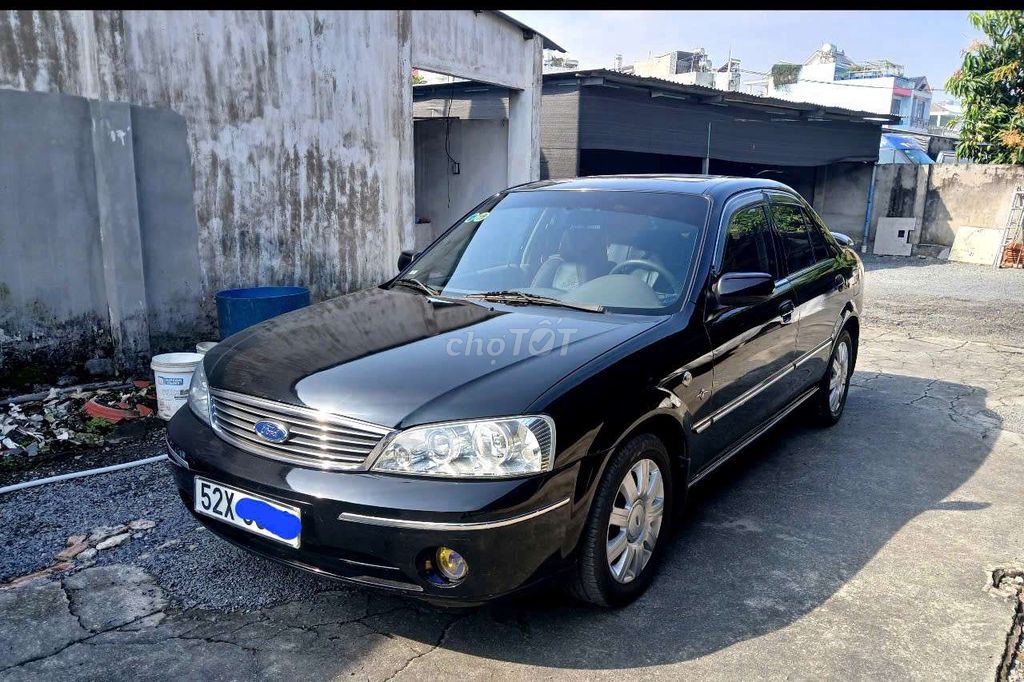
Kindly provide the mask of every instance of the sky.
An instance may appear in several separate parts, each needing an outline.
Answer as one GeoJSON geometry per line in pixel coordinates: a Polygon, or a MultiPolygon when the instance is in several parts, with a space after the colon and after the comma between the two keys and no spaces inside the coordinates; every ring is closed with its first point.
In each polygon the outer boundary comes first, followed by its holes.
{"type": "MultiPolygon", "coordinates": [[[[624,64],[677,49],[705,48],[716,67],[725,63],[731,48],[733,57],[741,60],[740,69],[765,72],[776,62],[802,63],[825,42],[834,43],[855,62],[882,58],[905,66],[905,76],[926,76],[938,102],[947,98],[940,88],[961,63],[960,51],[980,35],[969,23],[966,11],[545,11],[507,10],[508,14],[539,31],[567,50],[567,56],[580,60],[580,68],[611,68],[616,53],[622,53],[624,64]]],[[[743,82],[757,78],[752,74],[743,74],[743,82]]]]}

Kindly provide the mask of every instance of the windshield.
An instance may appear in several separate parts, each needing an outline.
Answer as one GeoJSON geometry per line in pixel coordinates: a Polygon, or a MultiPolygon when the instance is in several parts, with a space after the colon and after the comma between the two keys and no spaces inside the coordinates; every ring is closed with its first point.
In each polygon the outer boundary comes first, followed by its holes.
{"type": "Polygon", "coordinates": [[[705,197],[683,194],[603,191],[534,190],[504,194],[486,201],[416,260],[403,277],[418,280],[446,296],[463,296],[493,292],[518,292],[551,298],[573,304],[587,304],[626,312],[657,313],[673,305],[683,293],[710,206],[705,197]]]}

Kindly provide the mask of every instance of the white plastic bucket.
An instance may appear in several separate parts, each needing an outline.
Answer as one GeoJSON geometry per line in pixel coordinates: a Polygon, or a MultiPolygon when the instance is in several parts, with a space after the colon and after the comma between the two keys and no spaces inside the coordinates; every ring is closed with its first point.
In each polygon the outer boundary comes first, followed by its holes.
{"type": "Polygon", "coordinates": [[[195,369],[203,359],[203,355],[199,353],[184,352],[157,355],[152,358],[151,367],[154,372],[158,407],[158,416],[166,420],[170,420],[179,408],[187,403],[191,378],[195,369]]]}
{"type": "Polygon", "coordinates": [[[200,354],[204,355],[219,343],[215,341],[204,341],[196,344],[196,352],[200,354]]]}

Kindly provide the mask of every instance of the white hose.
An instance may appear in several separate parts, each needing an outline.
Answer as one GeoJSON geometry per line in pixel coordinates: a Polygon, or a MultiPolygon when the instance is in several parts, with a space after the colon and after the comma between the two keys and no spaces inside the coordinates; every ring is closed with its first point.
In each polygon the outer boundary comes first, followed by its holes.
{"type": "Polygon", "coordinates": [[[38,486],[99,474],[112,472],[161,461],[167,459],[165,454],[119,464],[60,475],[18,483],[0,488],[0,495],[38,486]]]}

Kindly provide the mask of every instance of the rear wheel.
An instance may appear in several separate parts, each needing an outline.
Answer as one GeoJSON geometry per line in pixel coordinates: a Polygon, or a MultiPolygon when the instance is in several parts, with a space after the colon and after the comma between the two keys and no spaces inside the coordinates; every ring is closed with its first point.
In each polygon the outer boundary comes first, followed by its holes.
{"type": "Polygon", "coordinates": [[[826,426],[834,425],[840,420],[845,407],[849,386],[849,379],[852,374],[855,351],[854,343],[848,331],[844,329],[840,334],[834,346],[824,375],[820,383],[818,392],[814,399],[815,412],[819,422],[826,426]]]}
{"type": "Polygon", "coordinates": [[[653,435],[643,434],[631,439],[616,451],[599,483],[579,548],[579,561],[570,587],[576,598],[601,606],[623,606],[638,597],[648,586],[665,545],[671,523],[673,482],[669,457],[663,443],[653,435]]]}

